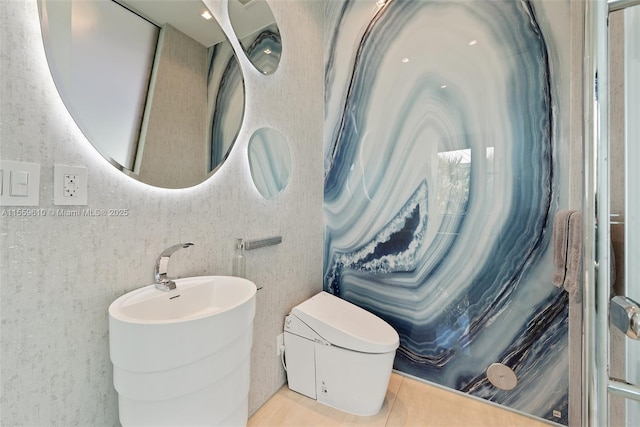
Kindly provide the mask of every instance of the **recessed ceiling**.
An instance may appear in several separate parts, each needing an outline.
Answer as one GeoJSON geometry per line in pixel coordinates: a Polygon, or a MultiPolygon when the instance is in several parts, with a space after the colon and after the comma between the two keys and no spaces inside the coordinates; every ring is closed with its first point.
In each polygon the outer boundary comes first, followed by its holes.
{"type": "Polygon", "coordinates": [[[166,22],[185,34],[207,47],[209,47],[225,40],[225,36],[217,22],[214,18],[207,20],[200,15],[209,8],[200,0],[160,0],[156,1],[144,0],[113,0],[155,24],[162,27],[166,22]]]}

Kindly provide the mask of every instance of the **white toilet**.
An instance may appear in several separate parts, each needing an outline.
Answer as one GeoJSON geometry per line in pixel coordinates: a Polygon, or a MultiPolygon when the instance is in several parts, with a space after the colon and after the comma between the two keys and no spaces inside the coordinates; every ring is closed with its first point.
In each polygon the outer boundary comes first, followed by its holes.
{"type": "Polygon", "coordinates": [[[284,340],[288,385],[291,390],[298,392],[329,406],[358,415],[373,415],[379,412],[383,403],[392,369],[396,349],[399,345],[399,335],[389,324],[366,310],[325,292],[322,292],[293,308],[285,320],[284,340]]]}

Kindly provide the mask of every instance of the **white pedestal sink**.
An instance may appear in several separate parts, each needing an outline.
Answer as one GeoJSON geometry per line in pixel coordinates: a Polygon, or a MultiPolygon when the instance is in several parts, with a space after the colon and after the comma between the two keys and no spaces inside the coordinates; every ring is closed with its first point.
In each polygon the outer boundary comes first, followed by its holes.
{"type": "Polygon", "coordinates": [[[250,360],[256,288],[255,284],[246,279],[224,276],[203,276],[175,280],[176,289],[168,292],[161,291],[150,285],[125,294],[114,301],[109,308],[110,357],[113,364],[115,389],[118,393],[120,421],[123,426],[243,426],[247,423],[250,360]]]}

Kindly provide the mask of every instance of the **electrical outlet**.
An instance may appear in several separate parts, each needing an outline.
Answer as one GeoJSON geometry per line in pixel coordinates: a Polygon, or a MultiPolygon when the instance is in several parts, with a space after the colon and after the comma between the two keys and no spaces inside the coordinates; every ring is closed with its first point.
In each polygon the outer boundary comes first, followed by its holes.
{"type": "Polygon", "coordinates": [[[87,205],[88,194],[88,173],[87,168],[83,167],[59,165],[54,165],[54,205],[87,205]]]}
{"type": "Polygon", "coordinates": [[[63,197],[77,197],[79,189],[78,183],[78,179],[79,181],[78,175],[74,174],[64,174],[63,191],[63,197]]]}
{"type": "Polygon", "coordinates": [[[284,334],[282,333],[276,337],[276,348],[277,354],[275,355],[280,356],[282,353],[283,348],[284,350],[284,334]]]}

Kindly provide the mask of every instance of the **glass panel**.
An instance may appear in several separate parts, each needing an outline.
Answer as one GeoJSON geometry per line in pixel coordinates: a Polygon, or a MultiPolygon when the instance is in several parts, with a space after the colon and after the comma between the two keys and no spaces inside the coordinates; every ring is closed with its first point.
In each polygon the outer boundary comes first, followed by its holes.
{"type": "MultiPolygon", "coordinates": [[[[611,83],[609,100],[610,104],[609,121],[610,169],[610,180],[609,189],[611,218],[610,233],[612,247],[615,258],[611,265],[617,267],[615,277],[612,277],[612,289],[610,297],[617,295],[625,295],[625,276],[624,272],[625,258],[625,228],[624,223],[625,201],[625,167],[624,132],[624,94],[622,90],[624,77],[624,46],[623,42],[624,30],[623,19],[625,14],[621,11],[617,11],[610,14],[608,37],[610,41],[609,55],[610,59],[609,70],[609,79],[611,83]]],[[[612,327],[609,336],[609,357],[611,361],[608,376],[615,378],[625,378],[625,357],[626,337],[622,332],[612,327]]],[[[613,426],[624,426],[626,400],[620,396],[612,394],[609,400],[609,418],[613,426]]]]}
{"type": "MultiPolygon", "coordinates": [[[[640,263],[629,261],[640,259],[640,201],[637,184],[640,180],[640,170],[637,166],[640,162],[640,124],[637,118],[640,117],[640,6],[635,6],[624,11],[625,103],[626,187],[625,239],[626,267],[626,295],[636,301],[640,301],[640,263]]],[[[627,381],[640,385],[640,341],[627,340],[627,381]]],[[[636,425],[640,415],[640,402],[627,399],[627,426],[636,425]]]]}
{"type": "MultiPolygon", "coordinates": [[[[612,295],[623,295],[640,302],[640,264],[631,260],[637,260],[640,254],[640,248],[637,237],[640,233],[640,200],[637,189],[640,172],[636,166],[640,158],[640,148],[637,143],[640,133],[636,118],[640,113],[640,19],[639,7],[618,10],[609,14],[609,121],[610,151],[611,241],[616,269],[612,279],[612,295]]],[[[629,338],[612,324],[609,340],[609,377],[622,380],[635,384],[640,384],[640,342],[629,338]]],[[[613,426],[635,426],[640,415],[640,402],[615,394],[609,394],[609,424],[613,426]]]]}

